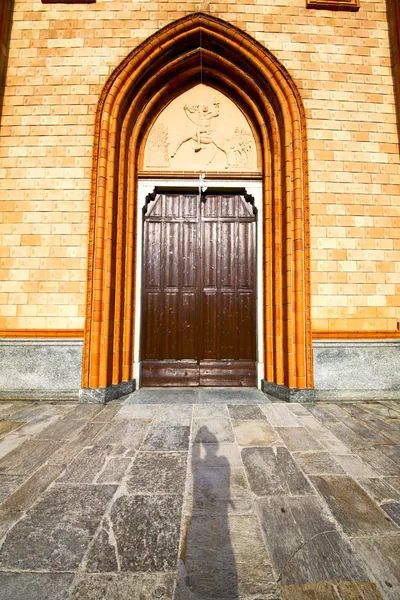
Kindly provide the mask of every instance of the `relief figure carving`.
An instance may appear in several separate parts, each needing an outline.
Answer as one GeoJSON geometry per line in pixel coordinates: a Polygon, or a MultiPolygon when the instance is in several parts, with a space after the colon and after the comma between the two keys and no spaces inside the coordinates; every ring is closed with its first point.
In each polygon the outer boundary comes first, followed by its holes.
{"type": "Polygon", "coordinates": [[[198,105],[191,106],[185,105],[184,110],[187,117],[196,127],[195,131],[189,134],[182,139],[175,148],[170,157],[174,158],[180,147],[188,142],[192,141],[196,144],[193,149],[196,153],[211,144],[213,148],[213,152],[211,157],[207,164],[210,166],[219,150],[225,155],[225,169],[230,166],[228,153],[229,145],[229,141],[216,134],[212,126],[212,119],[219,117],[219,103],[214,101],[212,110],[209,109],[208,104],[201,107],[198,105]]]}
{"type": "Polygon", "coordinates": [[[253,142],[252,135],[244,130],[237,127],[235,129],[235,134],[233,138],[231,138],[231,147],[234,153],[235,159],[235,166],[243,166],[244,167],[252,164],[253,158],[253,142]]]}

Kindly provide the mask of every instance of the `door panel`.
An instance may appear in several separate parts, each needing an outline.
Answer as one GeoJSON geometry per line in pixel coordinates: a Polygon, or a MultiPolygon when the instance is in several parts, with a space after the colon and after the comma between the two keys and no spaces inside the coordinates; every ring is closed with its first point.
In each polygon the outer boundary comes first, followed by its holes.
{"type": "Polygon", "coordinates": [[[200,196],[194,194],[159,194],[148,206],[144,224],[142,379],[142,385],[204,385],[254,386],[256,379],[256,301],[255,288],[256,278],[255,219],[252,206],[241,196],[236,194],[200,196]]]}

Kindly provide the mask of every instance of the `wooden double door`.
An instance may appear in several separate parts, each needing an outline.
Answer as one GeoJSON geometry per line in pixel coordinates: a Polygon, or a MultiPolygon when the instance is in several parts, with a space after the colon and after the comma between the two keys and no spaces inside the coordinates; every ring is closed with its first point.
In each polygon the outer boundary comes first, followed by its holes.
{"type": "Polygon", "coordinates": [[[144,248],[142,302],[142,386],[256,386],[256,220],[253,207],[241,194],[212,194],[199,196],[195,193],[159,193],[148,204],[144,218],[144,248]]]}

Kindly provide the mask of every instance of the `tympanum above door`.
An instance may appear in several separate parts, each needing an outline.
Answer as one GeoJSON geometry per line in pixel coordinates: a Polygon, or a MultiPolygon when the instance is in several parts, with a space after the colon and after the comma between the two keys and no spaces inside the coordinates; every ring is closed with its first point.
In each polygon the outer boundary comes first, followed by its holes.
{"type": "Polygon", "coordinates": [[[240,173],[255,173],[260,174],[261,170],[256,141],[251,127],[245,116],[233,101],[217,90],[204,84],[199,84],[188,90],[176,98],[158,115],[149,131],[145,146],[143,163],[140,169],[145,173],[156,171],[165,172],[194,172],[198,171],[240,173]]]}

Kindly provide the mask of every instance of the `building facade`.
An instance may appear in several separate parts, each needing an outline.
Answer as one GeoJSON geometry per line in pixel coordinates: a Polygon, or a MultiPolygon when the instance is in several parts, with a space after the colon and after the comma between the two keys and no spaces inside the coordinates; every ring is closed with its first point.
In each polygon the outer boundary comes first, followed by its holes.
{"type": "Polygon", "coordinates": [[[262,0],[243,4],[65,0],[16,0],[1,4],[0,237],[0,385],[2,397],[34,398],[79,397],[85,401],[105,401],[128,393],[140,385],[255,385],[288,401],[400,397],[400,187],[399,122],[400,92],[400,10],[396,0],[262,0]]]}

